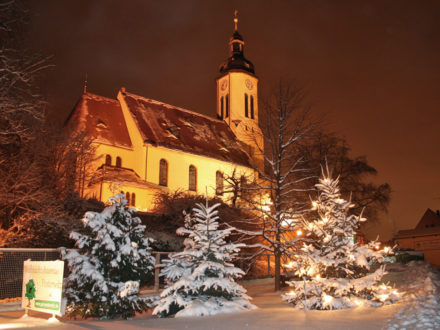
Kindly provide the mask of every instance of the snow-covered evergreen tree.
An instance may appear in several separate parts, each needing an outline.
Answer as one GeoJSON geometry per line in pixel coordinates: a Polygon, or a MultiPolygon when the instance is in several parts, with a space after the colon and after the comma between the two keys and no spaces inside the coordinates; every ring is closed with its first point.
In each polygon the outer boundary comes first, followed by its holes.
{"type": "Polygon", "coordinates": [[[67,311],[72,316],[109,318],[120,317],[126,318],[134,316],[135,312],[142,312],[151,306],[149,300],[138,296],[139,287],[151,278],[154,267],[154,259],[151,255],[150,238],[144,237],[145,226],[141,225],[140,219],[132,216],[132,210],[127,209],[127,202],[121,193],[109,199],[111,205],[105,208],[101,213],[87,212],[82,220],[84,227],[84,234],[72,232],[70,237],[76,241],[76,250],[63,251],[63,255],[69,266],[70,274],[66,280],[65,295],[67,299],[67,311]]]}
{"type": "Polygon", "coordinates": [[[355,237],[361,222],[366,221],[362,216],[349,215],[349,210],[353,207],[352,203],[341,198],[338,179],[333,179],[328,175],[323,174],[316,187],[318,191],[318,199],[312,202],[312,210],[316,212],[317,218],[312,221],[304,221],[304,231],[308,233],[301,252],[289,266],[296,269],[296,275],[303,280],[288,282],[293,290],[283,295],[283,299],[291,303],[297,308],[312,309],[338,309],[354,307],[361,305],[376,306],[393,302],[398,298],[399,294],[396,290],[385,284],[380,284],[380,280],[385,273],[385,266],[381,266],[375,271],[370,273],[371,262],[375,261],[381,263],[385,255],[389,253],[389,247],[379,251],[376,250],[377,242],[372,242],[367,245],[361,246],[355,243],[355,237]]]}
{"type": "Polygon", "coordinates": [[[185,250],[174,254],[169,259],[164,261],[165,265],[161,275],[165,277],[169,284],[161,294],[161,298],[153,312],[154,315],[167,316],[173,315],[177,317],[186,316],[201,316],[255,309],[256,307],[250,303],[250,297],[246,295],[246,290],[234,281],[245,273],[240,269],[234,266],[231,262],[243,244],[226,243],[225,238],[229,236],[233,228],[219,229],[217,208],[219,203],[209,207],[198,203],[190,215],[185,218],[185,227],[179,228],[177,233],[188,236],[185,241],[185,250]]]}

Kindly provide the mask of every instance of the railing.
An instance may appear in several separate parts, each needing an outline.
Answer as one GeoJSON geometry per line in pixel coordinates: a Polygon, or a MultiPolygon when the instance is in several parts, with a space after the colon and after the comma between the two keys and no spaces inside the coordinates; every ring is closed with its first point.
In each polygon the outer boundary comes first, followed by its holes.
{"type": "MultiPolygon", "coordinates": [[[[60,249],[28,248],[0,248],[0,299],[21,297],[22,295],[23,262],[28,259],[35,261],[49,261],[61,259],[60,249]]],[[[159,291],[160,287],[160,276],[159,278],[161,261],[174,252],[152,252],[152,254],[155,258],[154,291],[159,291]]],[[[267,277],[271,277],[271,254],[263,254],[258,257],[268,261],[266,263],[267,271],[267,277]]],[[[238,262],[240,267],[243,268],[244,260],[252,256],[251,254],[240,254],[241,259],[238,262]]],[[[68,276],[67,265],[65,265],[64,275],[68,276]]]]}

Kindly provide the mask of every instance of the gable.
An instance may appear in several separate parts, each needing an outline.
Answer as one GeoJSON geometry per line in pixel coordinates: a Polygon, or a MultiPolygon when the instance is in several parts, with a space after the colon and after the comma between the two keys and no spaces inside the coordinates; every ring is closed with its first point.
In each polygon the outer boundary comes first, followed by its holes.
{"type": "Polygon", "coordinates": [[[427,228],[440,227],[440,214],[435,212],[428,208],[415,228],[416,230],[423,229],[427,228]]]}
{"type": "Polygon", "coordinates": [[[69,117],[66,121],[66,126],[77,131],[86,131],[98,142],[120,147],[132,147],[132,143],[130,137],[123,115],[121,106],[119,101],[107,98],[90,93],[84,93],[78,101],[69,117]]]}

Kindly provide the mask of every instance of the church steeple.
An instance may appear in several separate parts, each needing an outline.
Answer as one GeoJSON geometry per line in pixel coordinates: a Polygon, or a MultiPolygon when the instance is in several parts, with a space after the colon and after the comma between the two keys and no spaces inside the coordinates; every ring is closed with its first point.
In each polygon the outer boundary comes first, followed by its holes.
{"type": "Polygon", "coordinates": [[[237,10],[235,10],[234,17],[234,32],[232,36],[229,41],[229,58],[222,63],[219,70],[221,74],[224,74],[231,70],[243,70],[255,74],[254,65],[248,60],[244,56],[244,40],[238,31],[238,21],[237,10]]]}
{"type": "Polygon", "coordinates": [[[246,149],[251,157],[258,160],[257,163],[262,163],[261,157],[256,154],[263,148],[261,133],[258,123],[258,78],[255,74],[254,65],[244,57],[244,42],[243,38],[238,31],[238,22],[237,11],[235,11],[234,20],[234,31],[229,41],[229,58],[222,63],[219,70],[221,75],[217,78],[217,116],[226,122],[239,140],[246,146],[246,149]]]}

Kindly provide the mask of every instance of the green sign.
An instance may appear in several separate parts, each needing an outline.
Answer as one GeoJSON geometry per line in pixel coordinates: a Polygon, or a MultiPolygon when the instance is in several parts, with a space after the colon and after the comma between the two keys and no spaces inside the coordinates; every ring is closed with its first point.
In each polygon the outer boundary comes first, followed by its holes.
{"type": "Polygon", "coordinates": [[[52,301],[36,300],[35,301],[35,307],[40,308],[42,308],[54,310],[58,310],[60,306],[59,307],[59,302],[52,301]]]}

